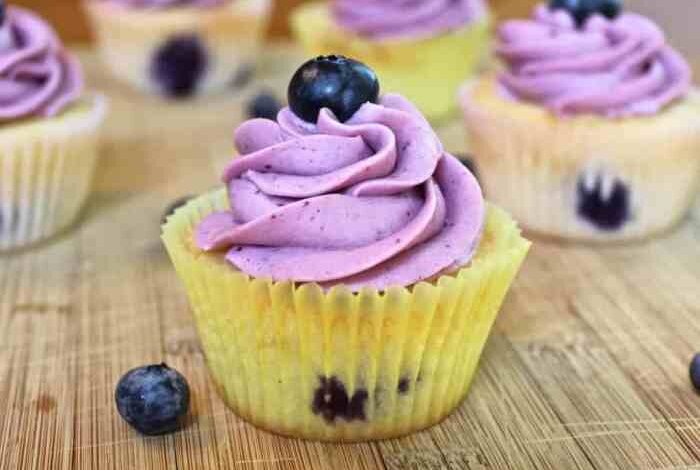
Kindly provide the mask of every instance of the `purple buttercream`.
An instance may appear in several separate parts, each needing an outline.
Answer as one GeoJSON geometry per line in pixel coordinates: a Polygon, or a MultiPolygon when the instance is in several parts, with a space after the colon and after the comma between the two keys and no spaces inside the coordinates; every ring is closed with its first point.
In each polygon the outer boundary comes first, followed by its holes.
{"type": "Polygon", "coordinates": [[[663,32],[650,20],[637,14],[625,13],[612,20],[596,15],[592,17],[579,30],[570,14],[563,10],[551,10],[544,5],[538,5],[531,20],[515,20],[504,23],[499,30],[500,43],[496,51],[510,68],[499,78],[506,91],[513,97],[539,104],[561,115],[590,113],[610,117],[653,115],[671,103],[685,96],[691,88],[691,71],[689,65],[677,52],[667,45],[663,32]]]}
{"type": "Polygon", "coordinates": [[[236,130],[235,141],[241,156],[231,162],[224,172],[224,181],[228,186],[231,210],[210,215],[199,226],[196,233],[196,244],[203,250],[228,250],[227,260],[240,270],[252,276],[299,282],[317,282],[326,287],[342,283],[357,291],[364,286],[382,289],[395,285],[408,286],[469,263],[480,238],[485,212],[485,205],[478,183],[457,159],[445,153],[437,136],[417,109],[399,95],[386,95],[379,104],[366,103],[347,123],[339,123],[328,109],[322,110],[316,125],[302,122],[287,107],[279,113],[277,121],[256,119],[245,122],[236,130]]]}
{"type": "Polygon", "coordinates": [[[37,15],[27,10],[9,6],[5,22],[0,30],[0,123],[34,116],[41,117],[55,116],[80,97],[83,87],[82,73],[79,63],[67,53],[53,29],[37,15]]]}
{"type": "Polygon", "coordinates": [[[378,39],[398,37],[431,36],[462,27],[484,17],[487,10],[483,0],[335,0],[332,4],[332,11],[336,20],[339,25],[360,35],[378,39]]]}

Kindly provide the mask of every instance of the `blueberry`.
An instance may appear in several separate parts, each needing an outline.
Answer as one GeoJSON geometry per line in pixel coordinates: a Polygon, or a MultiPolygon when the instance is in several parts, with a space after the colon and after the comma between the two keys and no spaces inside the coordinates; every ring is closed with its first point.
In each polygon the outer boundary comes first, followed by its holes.
{"type": "Polygon", "coordinates": [[[169,216],[173,215],[176,210],[181,207],[185,205],[189,200],[193,198],[193,196],[185,196],[177,199],[171,203],[167,206],[161,219],[161,225],[165,224],[169,216]]]}
{"type": "Polygon", "coordinates": [[[563,9],[569,12],[573,17],[578,27],[583,26],[589,17],[597,13],[602,15],[610,19],[614,19],[621,13],[622,7],[622,0],[551,0],[549,5],[551,10],[559,9],[563,9]]]}
{"type": "Polygon", "coordinates": [[[322,416],[327,423],[333,423],[336,419],[340,418],[349,422],[357,420],[366,420],[365,409],[365,404],[369,396],[365,389],[360,388],[350,397],[344,384],[337,377],[333,376],[329,378],[325,377],[319,377],[320,384],[315,392],[311,407],[313,413],[322,416]]]}
{"type": "Polygon", "coordinates": [[[250,118],[262,118],[271,120],[275,120],[282,106],[277,98],[271,92],[261,92],[252,99],[248,104],[247,109],[247,113],[250,118]]]}
{"type": "Polygon", "coordinates": [[[700,392],[700,353],[694,356],[691,362],[690,367],[690,378],[693,385],[698,392],[700,392]]]}
{"type": "Polygon", "coordinates": [[[163,93],[167,96],[175,98],[187,98],[196,92],[198,84],[205,74],[208,60],[205,46],[196,35],[172,36],[154,55],[151,72],[153,78],[158,84],[163,93]]]}
{"type": "Polygon", "coordinates": [[[134,429],[145,435],[159,435],[169,433],[177,430],[183,417],[188,411],[190,396],[188,384],[182,375],[175,370],[163,364],[140,367],[127,372],[118,382],[115,394],[116,405],[119,413],[134,429]]]}
{"type": "Polygon", "coordinates": [[[320,56],[305,63],[297,70],[290,82],[288,89],[288,99],[291,110],[299,117],[307,122],[316,123],[320,110],[325,107],[330,109],[341,122],[347,121],[366,102],[376,103],[378,99],[380,86],[376,75],[372,69],[357,61],[341,56],[332,55],[328,56],[320,56]]]}
{"type": "Polygon", "coordinates": [[[584,181],[584,176],[579,180],[578,187],[578,206],[577,210],[579,215],[599,229],[605,231],[613,231],[621,229],[624,224],[630,219],[630,198],[628,186],[619,181],[615,181],[613,185],[611,193],[607,196],[603,194],[602,185],[603,183],[600,177],[596,178],[595,184],[592,188],[588,188],[584,181]]]}

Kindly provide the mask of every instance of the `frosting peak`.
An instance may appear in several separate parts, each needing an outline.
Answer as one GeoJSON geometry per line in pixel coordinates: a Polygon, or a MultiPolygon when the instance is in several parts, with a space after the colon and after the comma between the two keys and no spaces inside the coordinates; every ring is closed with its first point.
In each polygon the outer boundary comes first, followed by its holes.
{"type": "Polygon", "coordinates": [[[627,12],[612,20],[596,15],[590,18],[581,28],[577,28],[573,17],[564,10],[551,10],[544,5],[538,5],[531,20],[517,20],[505,22],[499,29],[500,43],[496,51],[510,68],[501,77],[501,82],[507,92],[516,98],[537,103],[559,114],[593,113],[609,117],[652,115],[686,94],[691,86],[691,73],[689,65],[677,52],[667,45],[663,32],[649,18],[627,12]]]}
{"type": "Polygon", "coordinates": [[[242,156],[232,161],[224,172],[224,182],[228,185],[231,211],[212,214],[199,225],[195,242],[204,250],[228,249],[227,260],[248,275],[300,282],[318,282],[325,286],[342,283],[356,290],[364,286],[382,289],[394,285],[408,286],[465,264],[470,260],[480,237],[485,209],[480,189],[474,177],[453,157],[445,153],[439,140],[423,116],[409,102],[397,95],[387,95],[377,104],[366,103],[348,122],[340,123],[327,109],[323,109],[315,125],[301,121],[287,108],[280,112],[277,122],[256,118],[241,125],[235,135],[236,145],[242,156]]]}
{"type": "Polygon", "coordinates": [[[4,25],[0,28],[3,32],[0,47],[0,122],[35,116],[52,117],[79,98],[82,91],[83,81],[80,66],[76,60],[66,52],[56,34],[49,25],[32,12],[21,8],[9,7],[4,25]]]}
{"type": "Polygon", "coordinates": [[[377,39],[406,36],[424,36],[440,33],[461,27],[483,17],[487,11],[484,0],[335,0],[332,5],[332,10],[337,21],[341,26],[355,32],[360,35],[377,39]]]}

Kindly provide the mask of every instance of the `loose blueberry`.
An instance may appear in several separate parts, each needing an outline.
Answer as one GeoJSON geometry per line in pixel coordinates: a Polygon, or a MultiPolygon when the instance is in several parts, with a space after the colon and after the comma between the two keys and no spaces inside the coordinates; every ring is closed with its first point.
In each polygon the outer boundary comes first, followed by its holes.
{"type": "Polygon", "coordinates": [[[578,181],[578,214],[599,229],[605,231],[613,231],[618,230],[630,219],[630,198],[628,186],[619,181],[615,181],[611,193],[608,195],[603,194],[602,183],[602,179],[598,177],[593,188],[588,188],[584,181],[584,176],[578,181]]]}
{"type": "Polygon", "coordinates": [[[247,111],[249,118],[261,118],[275,120],[282,106],[278,99],[270,92],[262,92],[257,95],[248,103],[247,111]]]}
{"type": "Polygon", "coordinates": [[[188,385],[184,377],[180,373],[164,364],[146,366],[134,369],[126,373],[118,382],[115,394],[116,405],[119,413],[125,421],[142,434],[147,435],[159,435],[169,433],[178,429],[183,418],[188,411],[190,395],[188,385]]]}
{"type": "Polygon", "coordinates": [[[479,176],[477,166],[475,161],[472,156],[464,154],[456,154],[455,157],[459,159],[459,160],[472,174],[479,181],[479,176]]]}
{"type": "Polygon", "coordinates": [[[171,203],[167,206],[161,219],[161,225],[165,224],[170,216],[174,214],[177,209],[185,205],[193,196],[185,196],[177,199],[171,203]]]}
{"type": "Polygon", "coordinates": [[[371,102],[376,103],[378,99],[380,86],[376,75],[373,70],[364,64],[342,56],[331,55],[329,56],[320,56],[305,63],[296,72],[290,82],[288,89],[288,99],[291,110],[299,117],[307,122],[316,123],[320,110],[325,107],[330,109],[341,122],[347,121],[364,103],[371,102]]]}
{"type": "Polygon", "coordinates": [[[173,36],[157,51],[154,57],[152,67],[152,76],[166,96],[177,98],[187,98],[196,92],[199,83],[204,76],[207,66],[207,55],[205,47],[196,35],[173,36]]]}
{"type": "Polygon", "coordinates": [[[622,7],[622,0],[551,0],[549,5],[551,10],[563,9],[569,12],[573,17],[578,27],[583,26],[589,17],[597,13],[602,15],[610,19],[614,19],[621,13],[622,7]]]}
{"type": "Polygon", "coordinates": [[[693,385],[698,392],[700,392],[700,352],[693,357],[690,366],[690,378],[693,385]]]}

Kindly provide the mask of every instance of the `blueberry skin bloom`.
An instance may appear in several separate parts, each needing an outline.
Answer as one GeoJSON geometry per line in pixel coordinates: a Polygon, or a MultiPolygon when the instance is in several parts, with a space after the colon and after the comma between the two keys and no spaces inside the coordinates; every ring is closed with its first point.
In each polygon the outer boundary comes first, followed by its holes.
{"type": "Polygon", "coordinates": [[[126,422],[139,432],[145,435],[160,435],[173,432],[179,428],[183,416],[187,415],[190,399],[189,387],[185,379],[180,373],[163,363],[136,368],[126,373],[118,382],[115,393],[115,399],[118,412],[126,422]]]}

